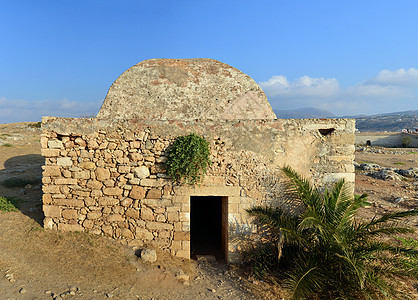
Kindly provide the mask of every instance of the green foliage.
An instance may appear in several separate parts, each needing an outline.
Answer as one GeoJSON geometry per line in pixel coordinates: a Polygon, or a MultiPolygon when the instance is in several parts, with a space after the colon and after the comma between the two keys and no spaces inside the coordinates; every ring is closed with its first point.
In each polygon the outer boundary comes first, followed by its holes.
{"type": "Polygon", "coordinates": [[[407,276],[418,278],[417,264],[418,250],[405,244],[399,245],[382,238],[404,233],[413,232],[413,229],[400,226],[397,222],[404,217],[418,215],[418,210],[390,213],[379,217],[375,216],[372,220],[359,222],[354,217],[358,209],[369,204],[365,194],[353,197],[349,189],[343,180],[336,182],[332,189],[321,192],[308,181],[288,167],[282,170],[287,179],[285,195],[293,195],[302,209],[301,213],[293,213],[283,205],[272,207],[254,207],[247,210],[250,215],[255,217],[255,223],[271,232],[267,236],[271,246],[276,248],[273,253],[282,253],[277,258],[277,264],[272,264],[269,258],[263,265],[270,271],[270,276],[283,277],[294,299],[302,299],[310,297],[352,299],[387,297],[397,297],[396,282],[398,277],[407,276]]]}
{"type": "Polygon", "coordinates": [[[40,121],[35,123],[29,124],[28,123],[28,127],[35,128],[41,128],[42,122],[40,121]]]}
{"type": "Polygon", "coordinates": [[[412,141],[412,139],[410,137],[406,136],[405,135],[402,139],[402,147],[407,148],[411,145],[412,141]]]}
{"type": "Polygon", "coordinates": [[[25,187],[25,186],[29,184],[34,184],[42,182],[39,180],[24,179],[22,178],[13,177],[7,179],[2,182],[3,186],[4,186],[7,188],[25,187]]]}
{"type": "Polygon", "coordinates": [[[19,199],[10,197],[0,197],[0,211],[4,212],[8,212],[17,211],[20,206],[20,202],[23,202],[19,199]]]}
{"type": "Polygon", "coordinates": [[[186,136],[182,136],[178,137],[168,151],[168,156],[166,164],[167,173],[174,181],[195,184],[201,182],[208,167],[211,163],[210,158],[209,142],[193,133],[186,136]]]}
{"type": "Polygon", "coordinates": [[[6,143],[1,146],[5,147],[12,147],[13,145],[9,143],[6,143]]]}

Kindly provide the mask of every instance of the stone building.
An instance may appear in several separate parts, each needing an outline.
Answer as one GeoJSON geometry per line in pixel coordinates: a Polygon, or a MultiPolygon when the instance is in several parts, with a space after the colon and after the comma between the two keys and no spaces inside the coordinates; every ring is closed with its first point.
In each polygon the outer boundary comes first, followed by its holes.
{"type": "Polygon", "coordinates": [[[271,201],[272,189],[270,177],[282,166],[289,165],[320,186],[344,177],[348,183],[354,183],[354,120],[344,119],[278,120],[273,112],[263,91],[251,78],[233,67],[211,59],[154,59],[141,62],[124,72],[112,85],[96,118],[90,119],[79,119],[44,117],[42,121],[43,134],[41,140],[42,154],[46,159],[43,175],[44,228],[63,231],[86,231],[111,237],[139,247],[156,247],[170,251],[173,255],[188,258],[196,254],[211,254],[230,262],[240,261],[239,246],[231,238],[235,232],[247,227],[250,221],[245,211],[250,206],[271,201]],[[194,132],[210,142],[212,164],[200,185],[177,185],[165,175],[166,148],[178,137],[194,132]]]}

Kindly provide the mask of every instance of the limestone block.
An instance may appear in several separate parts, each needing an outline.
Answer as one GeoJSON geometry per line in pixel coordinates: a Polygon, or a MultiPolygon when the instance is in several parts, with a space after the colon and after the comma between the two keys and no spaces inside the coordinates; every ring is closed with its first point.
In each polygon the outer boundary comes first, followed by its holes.
{"type": "Polygon", "coordinates": [[[77,184],[77,179],[71,178],[60,178],[56,179],[54,183],[58,185],[73,185],[77,184]]]}
{"type": "Polygon", "coordinates": [[[124,207],[128,207],[132,204],[133,200],[129,198],[126,198],[121,201],[121,205],[124,207]]]}
{"type": "Polygon", "coordinates": [[[101,197],[102,195],[102,191],[100,190],[93,190],[91,193],[91,197],[101,197]]]}
{"type": "Polygon", "coordinates": [[[152,240],[154,237],[154,235],[146,229],[137,227],[136,229],[135,236],[136,239],[145,240],[152,240]]]}
{"type": "Polygon", "coordinates": [[[70,178],[72,175],[71,171],[70,171],[66,169],[62,171],[62,175],[66,178],[70,178]]]}
{"type": "Polygon", "coordinates": [[[104,181],[110,178],[110,171],[105,168],[100,167],[95,170],[96,179],[100,181],[104,181]]]}
{"type": "Polygon", "coordinates": [[[74,142],[69,140],[69,141],[64,142],[64,145],[66,149],[70,149],[74,148],[74,142]]]}
{"type": "Polygon", "coordinates": [[[190,214],[189,212],[185,213],[187,212],[183,212],[179,214],[179,220],[183,222],[184,221],[189,222],[190,220],[190,214]]]}
{"type": "Polygon", "coordinates": [[[57,160],[57,165],[60,166],[67,167],[72,166],[73,163],[70,157],[58,157],[57,160]]]}
{"type": "Polygon", "coordinates": [[[74,141],[75,144],[81,146],[81,147],[85,147],[86,146],[86,142],[80,137],[77,137],[74,141]]]}
{"type": "Polygon", "coordinates": [[[109,142],[107,148],[110,150],[115,150],[117,148],[117,144],[113,142],[109,142]]]}
{"type": "Polygon", "coordinates": [[[43,210],[45,217],[58,218],[62,217],[61,216],[61,211],[60,207],[52,205],[43,205],[43,210]]]}
{"type": "Polygon", "coordinates": [[[182,241],[182,249],[185,250],[190,251],[190,241],[182,241]]]}
{"type": "Polygon", "coordinates": [[[139,210],[132,208],[128,208],[125,213],[126,217],[136,219],[140,218],[139,217],[139,210]]]}
{"type": "Polygon", "coordinates": [[[84,207],[84,202],[83,200],[73,199],[54,199],[54,204],[57,205],[71,207],[84,207]]]}
{"type": "Polygon", "coordinates": [[[165,215],[161,214],[158,214],[156,217],[156,221],[159,222],[166,222],[167,219],[165,215]]]}
{"type": "Polygon", "coordinates": [[[58,229],[59,231],[68,232],[83,232],[84,230],[84,229],[81,225],[77,224],[69,224],[59,223],[58,225],[58,229]]]}
{"type": "Polygon", "coordinates": [[[79,167],[83,169],[90,170],[94,169],[96,166],[94,162],[86,161],[87,162],[83,162],[79,164],[79,167]]]}
{"type": "Polygon", "coordinates": [[[123,189],[116,187],[105,187],[107,188],[103,188],[103,193],[106,195],[113,196],[117,196],[122,195],[123,191],[123,189]]]}
{"type": "Polygon", "coordinates": [[[174,240],[181,241],[190,241],[190,232],[188,231],[175,231],[174,234],[174,240]]]}
{"type": "Polygon", "coordinates": [[[87,229],[89,229],[93,228],[94,224],[94,222],[93,221],[89,219],[85,219],[83,222],[83,227],[87,229]]]}
{"type": "Polygon", "coordinates": [[[131,141],[130,144],[130,148],[133,149],[137,149],[141,147],[141,145],[140,141],[131,141]]]}
{"type": "Polygon", "coordinates": [[[99,205],[102,206],[113,206],[120,202],[119,201],[117,198],[111,197],[100,197],[98,200],[99,205]]]}
{"type": "Polygon", "coordinates": [[[134,237],[133,233],[127,228],[121,228],[121,236],[128,239],[133,239],[134,237]]]}
{"type": "Polygon", "coordinates": [[[156,250],[150,249],[142,249],[141,253],[140,255],[142,260],[149,262],[154,262],[158,259],[157,258],[156,250]]]}
{"type": "Polygon", "coordinates": [[[87,188],[95,190],[97,189],[101,189],[103,185],[100,181],[96,180],[95,180],[91,179],[93,180],[88,180],[86,185],[87,187],[87,188]]]}
{"type": "Polygon", "coordinates": [[[173,240],[171,245],[170,248],[172,250],[182,250],[182,241],[179,241],[173,240]]]}
{"type": "Polygon", "coordinates": [[[134,185],[131,190],[129,196],[131,198],[136,200],[140,200],[145,198],[145,191],[142,187],[134,185]]]}
{"type": "Polygon", "coordinates": [[[44,220],[44,228],[49,229],[53,229],[54,223],[52,219],[53,218],[47,217],[45,217],[44,220]]]}
{"type": "Polygon", "coordinates": [[[105,235],[109,236],[113,236],[114,232],[113,233],[113,229],[111,225],[104,225],[103,224],[102,229],[105,235]]]}
{"type": "Polygon", "coordinates": [[[168,212],[167,215],[167,220],[170,222],[175,222],[179,221],[179,213],[177,212],[168,212]]]}
{"type": "Polygon", "coordinates": [[[44,148],[42,149],[41,150],[41,155],[45,157],[58,157],[60,154],[60,150],[58,149],[52,149],[44,148]]]}
{"type": "Polygon", "coordinates": [[[43,197],[43,204],[51,204],[52,200],[51,194],[43,194],[42,199],[43,197]]]}
{"type": "Polygon", "coordinates": [[[90,192],[86,191],[79,190],[75,190],[71,192],[73,193],[71,194],[81,197],[88,197],[90,196],[90,192]]]}
{"type": "Polygon", "coordinates": [[[144,159],[145,161],[153,163],[155,162],[155,157],[153,156],[145,156],[144,159]]]}
{"type": "Polygon", "coordinates": [[[42,182],[43,184],[47,184],[51,183],[51,177],[44,177],[46,176],[42,177],[42,182]]]}
{"type": "Polygon", "coordinates": [[[135,152],[134,153],[130,153],[128,156],[131,161],[135,162],[142,161],[143,159],[143,158],[142,154],[135,152]]]}
{"type": "Polygon", "coordinates": [[[88,149],[90,149],[94,150],[98,148],[99,148],[99,146],[96,140],[89,140],[88,139],[87,144],[88,149]]]}
{"type": "Polygon", "coordinates": [[[101,217],[102,216],[102,212],[98,211],[91,211],[93,212],[88,212],[87,215],[87,219],[90,220],[95,220],[101,217]]]}
{"type": "Polygon", "coordinates": [[[106,221],[109,222],[120,222],[124,221],[124,219],[122,215],[118,214],[113,214],[108,216],[107,215],[106,221]]]}
{"type": "Polygon", "coordinates": [[[55,185],[43,185],[42,189],[44,193],[54,194],[58,194],[62,191],[60,191],[60,187],[55,185]]]}
{"type": "Polygon", "coordinates": [[[161,190],[154,188],[150,189],[147,193],[146,198],[149,199],[157,199],[161,198],[162,195],[161,190]]]}
{"type": "Polygon", "coordinates": [[[56,177],[61,176],[61,171],[59,166],[44,166],[43,169],[44,169],[43,174],[44,177],[56,177]]]}
{"type": "Polygon", "coordinates": [[[138,179],[143,179],[149,176],[150,175],[149,168],[145,166],[139,166],[141,167],[134,168],[133,171],[136,177],[140,178],[138,179]]]}
{"type": "Polygon", "coordinates": [[[119,166],[118,169],[118,173],[125,174],[130,172],[130,167],[128,166],[119,166]]]}
{"type": "Polygon", "coordinates": [[[170,184],[171,182],[170,180],[166,179],[150,179],[146,178],[148,179],[140,179],[142,180],[140,182],[141,186],[152,187],[162,187],[167,184],[170,184]]]}
{"type": "Polygon", "coordinates": [[[140,179],[136,178],[132,178],[128,180],[129,184],[134,185],[139,185],[140,183],[140,179]]]}
{"type": "Polygon", "coordinates": [[[170,230],[174,227],[173,226],[172,224],[156,222],[149,222],[147,223],[146,224],[146,228],[150,230],[170,230]]]}
{"type": "Polygon", "coordinates": [[[64,219],[77,219],[78,217],[78,215],[77,210],[73,209],[66,209],[64,210],[63,210],[61,214],[64,219]]]}
{"type": "Polygon", "coordinates": [[[52,139],[48,141],[48,148],[55,149],[63,149],[64,147],[62,141],[56,139],[52,139]]]}
{"type": "Polygon", "coordinates": [[[41,148],[47,148],[48,146],[48,137],[44,136],[41,136],[40,142],[41,148]]]}
{"type": "Polygon", "coordinates": [[[141,210],[141,219],[146,220],[152,220],[153,222],[154,218],[154,215],[151,209],[146,207],[143,207],[141,210]]]}
{"type": "Polygon", "coordinates": [[[103,182],[106,187],[114,187],[115,183],[115,181],[111,179],[106,179],[108,180],[104,180],[103,182]]]}

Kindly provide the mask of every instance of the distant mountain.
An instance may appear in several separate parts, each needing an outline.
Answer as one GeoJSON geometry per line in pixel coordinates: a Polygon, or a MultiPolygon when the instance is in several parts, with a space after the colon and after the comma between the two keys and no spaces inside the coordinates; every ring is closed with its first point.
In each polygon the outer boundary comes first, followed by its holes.
{"type": "Polygon", "coordinates": [[[408,129],[413,129],[418,128],[418,110],[410,110],[412,111],[397,112],[381,114],[374,115],[368,116],[348,116],[344,118],[352,118],[356,119],[356,128],[361,132],[376,132],[381,131],[394,132],[398,132],[405,128],[408,129]]]}
{"type": "Polygon", "coordinates": [[[298,119],[319,118],[335,118],[336,116],[327,110],[310,107],[305,107],[307,108],[302,108],[291,110],[274,110],[275,113],[278,119],[298,119]]]}
{"type": "Polygon", "coordinates": [[[310,107],[302,108],[291,110],[274,110],[275,113],[278,119],[296,119],[319,118],[349,118],[356,119],[356,128],[361,132],[381,132],[385,131],[390,132],[398,132],[405,128],[408,129],[413,129],[418,128],[418,110],[413,110],[400,112],[396,112],[372,115],[368,116],[364,115],[337,117],[327,110],[310,107]]]}

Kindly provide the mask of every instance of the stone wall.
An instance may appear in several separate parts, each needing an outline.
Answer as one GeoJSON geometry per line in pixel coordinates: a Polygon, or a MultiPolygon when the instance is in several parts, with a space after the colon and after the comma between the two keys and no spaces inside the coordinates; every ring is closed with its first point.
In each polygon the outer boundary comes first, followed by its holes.
{"type": "Polygon", "coordinates": [[[354,121],[345,119],[311,120],[277,120],[161,121],[88,119],[75,119],[44,117],[42,121],[43,134],[41,140],[42,154],[46,159],[43,174],[43,208],[45,215],[44,226],[53,230],[70,231],[86,231],[115,238],[136,246],[149,245],[169,250],[172,254],[181,257],[190,257],[190,196],[222,196],[227,202],[229,227],[228,258],[230,262],[239,261],[239,253],[231,238],[237,227],[246,227],[249,221],[244,209],[268,201],[272,194],[272,187],[268,178],[277,173],[279,167],[289,165],[302,174],[311,178],[314,183],[323,185],[344,177],[349,183],[354,184],[354,121]],[[195,186],[173,184],[165,172],[166,150],[177,136],[186,135],[192,132],[205,137],[210,143],[212,164],[203,182],[195,186]]]}
{"type": "Polygon", "coordinates": [[[418,134],[396,132],[398,133],[391,133],[369,132],[364,132],[360,133],[356,133],[355,142],[356,145],[366,145],[367,141],[370,141],[371,146],[392,147],[403,147],[405,146],[413,148],[418,148],[418,134]]]}

